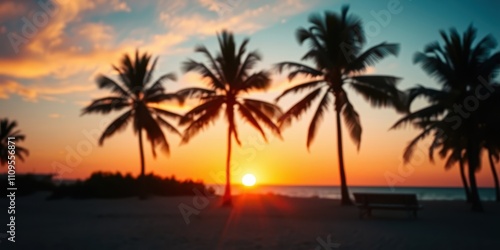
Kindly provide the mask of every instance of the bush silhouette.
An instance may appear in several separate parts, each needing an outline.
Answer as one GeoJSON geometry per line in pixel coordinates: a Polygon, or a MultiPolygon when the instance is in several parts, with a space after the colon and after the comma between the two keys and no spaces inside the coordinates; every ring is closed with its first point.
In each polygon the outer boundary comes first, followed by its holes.
{"type": "Polygon", "coordinates": [[[122,198],[138,196],[145,194],[149,196],[191,196],[196,194],[193,190],[197,190],[206,195],[213,195],[213,189],[207,189],[202,182],[195,182],[191,180],[179,181],[174,177],[164,178],[151,174],[142,177],[134,178],[129,174],[123,175],[120,173],[96,172],[91,175],[87,180],[77,182],[70,184],[63,184],[55,188],[53,193],[48,199],[58,199],[67,197],[80,199],[97,198],[107,199],[116,198],[122,198]]]}

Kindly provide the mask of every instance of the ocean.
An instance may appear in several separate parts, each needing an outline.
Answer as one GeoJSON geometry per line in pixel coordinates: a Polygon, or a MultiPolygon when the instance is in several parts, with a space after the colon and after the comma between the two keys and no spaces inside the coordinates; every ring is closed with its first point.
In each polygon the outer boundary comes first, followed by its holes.
{"type": "MultiPolygon", "coordinates": [[[[251,187],[246,187],[238,185],[232,185],[232,194],[236,195],[244,193],[267,194],[273,194],[294,197],[311,198],[340,199],[340,186],[287,186],[263,185],[251,187]]],[[[463,187],[396,187],[392,188],[388,187],[351,186],[350,185],[349,189],[350,194],[358,192],[389,193],[412,193],[416,194],[419,200],[465,200],[465,195],[463,187]]],[[[486,201],[491,201],[495,200],[495,192],[494,188],[479,188],[479,192],[481,200],[486,201]]],[[[208,185],[215,189],[216,194],[222,195],[224,190],[224,185],[208,185]]]]}

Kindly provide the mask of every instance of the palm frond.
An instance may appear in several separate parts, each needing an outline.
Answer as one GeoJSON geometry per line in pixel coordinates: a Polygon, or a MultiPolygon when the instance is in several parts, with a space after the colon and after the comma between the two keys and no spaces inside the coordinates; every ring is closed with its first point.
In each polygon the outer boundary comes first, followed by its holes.
{"type": "Polygon", "coordinates": [[[310,123],[308,131],[307,142],[307,148],[309,149],[315,137],[317,130],[317,128],[323,117],[325,112],[328,110],[328,107],[331,101],[330,96],[331,92],[330,94],[328,91],[323,95],[323,97],[320,102],[310,123]]]}
{"type": "Polygon", "coordinates": [[[445,163],[445,169],[448,170],[452,168],[457,162],[459,163],[461,159],[460,158],[460,152],[458,151],[453,151],[448,157],[445,163]]]}
{"type": "Polygon", "coordinates": [[[259,110],[268,117],[271,118],[279,118],[283,113],[280,107],[274,104],[267,102],[254,99],[245,98],[244,101],[246,106],[250,105],[251,106],[259,110]]]}
{"type": "Polygon", "coordinates": [[[264,131],[257,120],[254,118],[252,114],[246,106],[240,103],[238,103],[238,111],[241,116],[245,121],[249,122],[252,127],[259,131],[262,136],[267,143],[267,138],[264,131]]]}
{"type": "Polygon", "coordinates": [[[125,97],[129,96],[129,92],[128,92],[117,83],[113,80],[103,75],[99,75],[96,80],[97,83],[99,88],[102,89],[110,89],[112,92],[117,94],[123,97],[125,97]]]}
{"type": "Polygon", "coordinates": [[[147,96],[144,97],[144,101],[147,103],[159,103],[168,101],[172,101],[174,100],[178,102],[176,103],[183,104],[184,100],[184,98],[176,93],[165,93],[161,92],[159,93],[147,96]]]}
{"type": "Polygon", "coordinates": [[[264,71],[260,71],[249,76],[243,81],[240,87],[241,92],[242,91],[246,91],[247,92],[253,90],[265,90],[269,88],[271,81],[270,77],[268,72],[264,71]]]}
{"type": "Polygon", "coordinates": [[[406,148],[403,154],[403,159],[405,164],[409,162],[413,154],[415,147],[419,141],[420,141],[426,138],[433,129],[433,127],[430,127],[425,129],[412,140],[410,142],[406,148]]]}
{"type": "Polygon", "coordinates": [[[223,79],[223,75],[219,66],[216,61],[206,47],[202,45],[198,45],[195,49],[195,52],[202,53],[209,61],[210,69],[217,74],[214,75],[219,79],[223,79]]]}
{"type": "Polygon", "coordinates": [[[389,55],[397,56],[399,52],[399,45],[397,44],[383,42],[370,48],[357,57],[352,61],[349,64],[344,70],[344,74],[355,73],[364,71],[369,66],[371,66],[383,59],[389,55]]]}
{"type": "Polygon", "coordinates": [[[160,125],[164,127],[169,131],[174,133],[180,136],[182,136],[182,134],[172,125],[167,121],[161,117],[159,116],[157,116],[156,119],[160,125]]]}
{"type": "Polygon", "coordinates": [[[313,101],[318,97],[321,92],[321,88],[317,88],[317,89],[313,91],[307,95],[300,101],[295,104],[278,119],[278,123],[281,128],[284,125],[290,124],[293,118],[300,118],[300,117],[303,113],[309,109],[313,101]]]}
{"type": "Polygon", "coordinates": [[[419,110],[411,113],[398,120],[390,129],[395,129],[412,122],[416,120],[418,121],[421,120],[426,120],[437,117],[441,114],[445,112],[445,107],[444,107],[440,105],[431,105],[433,106],[426,107],[419,110]]]}
{"type": "Polygon", "coordinates": [[[357,83],[351,83],[351,87],[356,90],[356,92],[362,95],[366,101],[367,101],[374,107],[398,107],[398,103],[394,100],[399,97],[394,97],[392,94],[380,89],[374,88],[370,86],[357,83]]]}
{"type": "Polygon", "coordinates": [[[119,111],[126,107],[130,107],[131,103],[126,99],[122,97],[104,97],[106,98],[102,98],[95,100],[89,105],[82,110],[82,115],[93,113],[97,113],[106,114],[110,113],[112,111],[119,111]]]}
{"type": "Polygon", "coordinates": [[[151,81],[153,73],[157,63],[158,59],[158,57],[156,57],[153,61],[153,62],[150,68],[146,70],[148,71],[147,72],[144,79],[144,83],[145,85],[149,83],[151,81]]]}
{"type": "Polygon", "coordinates": [[[146,133],[147,140],[151,143],[151,148],[153,157],[156,157],[156,147],[158,146],[164,153],[169,154],[169,145],[161,128],[159,123],[153,117],[150,109],[140,102],[136,107],[134,111],[134,132],[140,133],[144,130],[146,133]]]}
{"type": "Polygon", "coordinates": [[[195,98],[202,99],[208,96],[211,96],[216,94],[217,93],[213,90],[202,88],[192,87],[194,88],[188,88],[182,89],[176,92],[176,94],[182,98],[183,100],[187,98],[195,98]]]}
{"type": "Polygon", "coordinates": [[[187,73],[193,71],[198,73],[204,78],[209,80],[209,83],[213,88],[222,90],[226,89],[224,82],[220,81],[223,79],[219,79],[216,74],[213,73],[207,66],[202,63],[197,62],[193,60],[189,60],[185,62],[184,62],[182,66],[182,71],[187,73]]]}
{"type": "Polygon", "coordinates": [[[292,62],[280,62],[282,63],[275,64],[274,68],[278,73],[282,73],[283,71],[288,69],[293,71],[289,74],[288,78],[290,81],[294,79],[298,74],[301,74],[307,77],[315,77],[322,76],[323,72],[319,70],[313,68],[304,64],[292,62]]]}
{"type": "Polygon", "coordinates": [[[254,115],[254,117],[265,125],[277,136],[282,139],[280,130],[278,126],[273,122],[272,118],[277,117],[281,112],[278,107],[269,103],[264,104],[254,102],[256,100],[251,100],[245,99],[243,104],[238,104],[243,106],[254,115]],[[273,105],[275,107],[269,107],[273,105]],[[261,104],[257,106],[256,104],[261,104]],[[273,109],[272,111],[269,109],[273,109]]]}
{"type": "Polygon", "coordinates": [[[131,109],[120,116],[109,125],[104,131],[99,140],[99,144],[102,145],[105,139],[111,136],[117,132],[123,130],[129,122],[133,113],[131,109]]]}
{"type": "MultiPolygon", "coordinates": [[[[249,76],[248,73],[251,69],[253,69],[258,62],[262,59],[262,57],[257,51],[253,51],[253,52],[248,53],[246,57],[238,70],[237,74],[236,79],[243,79],[249,76]]],[[[240,51],[239,53],[241,56],[243,52],[244,54],[244,51],[240,51]]]]}
{"type": "Polygon", "coordinates": [[[223,102],[214,102],[209,105],[204,107],[202,112],[192,112],[197,114],[197,118],[192,120],[188,127],[184,131],[181,143],[183,144],[186,143],[193,137],[211,123],[213,123],[218,117],[220,113],[223,102]]]}
{"type": "MultiPolygon", "coordinates": [[[[318,87],[318,86],[319,85],[323,83],[323,84],[327,83],[323,80],[314,80],[316,81],[312,81],[300,84],[287,89],[274,100],[278,101],[285,96],[291,93],[299,93],[305,90],[318,87]]],[[[319,87],[320,89],[322,86],[319,87]]]]}
{"type": "Polygon", "coordinates": [[[221,97],[220,97],[216,99],[209,100],[197,106],[186,113],[181,119],[179,123],[180,125],[184,125],[195,120],[197,116],[202,116],[207,112],[212,112],[211,110],[214,108],[220,108],[225,101],[225,98],[221,97]]]}
{"type": "Polygon", "coordinates": [[[344,107],[342,113],[351,138],[354,142],[359,150],[360,146],[362,130],[359,115],[355,110],[351,103],[347,102],[344,107]]]}

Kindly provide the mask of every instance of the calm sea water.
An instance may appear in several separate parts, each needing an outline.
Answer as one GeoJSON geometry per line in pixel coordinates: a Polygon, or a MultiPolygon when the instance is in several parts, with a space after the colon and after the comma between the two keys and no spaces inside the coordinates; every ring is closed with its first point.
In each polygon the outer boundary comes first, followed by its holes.
{"type": "MultiPolygon", "coordinates": [[[[249,193],[264,194],[272,194],[296,197],[308,198],[312,197],[332,199],[340,199],[340,187],[336,186],[275,186],[267,185],[257,186],[249,188],[240,186],[233,185],[232,190],[233,194],[249,193]]],[[[353,186],[349,188],[350,193],[359,192],[393,193],[416,193],[419,200],[465,200],[465,194],[463,188],[456,187],[395,187],[392,189],[389,187],[377,187],[353,186]]],[[[495,192],[494,188],[480,188],[479,191],[481,200],[490,201],[495,199],[495,192]]],[[[224,190],[224,185],[209,185],[214,188],[217,194],[221,195],[224,190]]]]}

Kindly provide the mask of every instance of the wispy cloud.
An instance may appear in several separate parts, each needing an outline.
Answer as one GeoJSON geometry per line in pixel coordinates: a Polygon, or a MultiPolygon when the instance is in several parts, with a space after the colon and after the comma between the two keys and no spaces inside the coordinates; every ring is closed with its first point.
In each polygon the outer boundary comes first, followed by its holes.
{"type": "Polygon", "coordinates": [[[23,85],[18,82],[10,80],[4,80],[0,79],[0,99],[7,99],[14,94],[22,97],[25,101],[36,102],[40,99],[51,101],[63,101],[56,96],[59,96],[72,93],[90,91],[95,89],[95,85],[59,85],[55,86],[51,85],[33,85],[27,86],[23,85]]]}
{"type": "MultiPolygon", "coordinates": [[[[54,14],[49,16],[47,24],[37,26],[33,35],[21,43],[17,54],[12,52],[11,43],[7,40],[0,41],[0,76],[2,76],[0,98],[7,98],[14,93],[29,101],[37,101],[38,99],[55,100],[58,95],[92,90],[89,86],[63,84],[71,78],[90,79],[98,73],[109,73],[111,64],[116,62],[125,53],[129,53],[138,48],[154,54],[182,53],[193,52],[190,44],[188,49],[182,45],[193,38],[203,38],[211,36],[223,29],[228,29],[238,34],[250,34],[279,23],[284,19],[307,8],[310,3],[306,0],[266,1],[260,0],[256,2],[232,0],[225,1],[201,0],[173,0],[144,3],[140,4],[154,4],[157,8],[156,16],[148,16],[158,27],[143,30],[141,36],[134,35],[134,28],[104,21],[95,17],[103,17],[119,11],[134,19],[134,8],[139,3],[120,0],[52,0],[54,14]],[[34,84],[38,79],[47,77],[55,79],[51,84],[34,84]],[[219,6],[232,6],[232,11],[219,15],[219,6]]],[[[0,17],[6,20],[4,25],[0,25],[0,33],[23,35],[24,20],[33,20],[33,15],[44,9],[30,1],[9,1],[0,3],[0,17]]]]}

